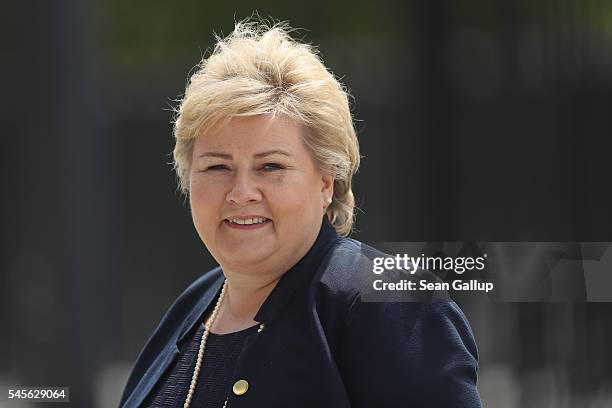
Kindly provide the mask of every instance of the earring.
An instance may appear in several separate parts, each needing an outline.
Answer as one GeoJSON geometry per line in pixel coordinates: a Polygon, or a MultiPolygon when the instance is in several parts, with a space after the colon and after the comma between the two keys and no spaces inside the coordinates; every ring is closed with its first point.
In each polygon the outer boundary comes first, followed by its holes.
{"type": "Polygon", "coordinates": [[[332,199],[331,197],[327,197],[329,198],[325,198],[327,199],[325,200],[328,205],[330,205],[332,203],[332,199]]]}

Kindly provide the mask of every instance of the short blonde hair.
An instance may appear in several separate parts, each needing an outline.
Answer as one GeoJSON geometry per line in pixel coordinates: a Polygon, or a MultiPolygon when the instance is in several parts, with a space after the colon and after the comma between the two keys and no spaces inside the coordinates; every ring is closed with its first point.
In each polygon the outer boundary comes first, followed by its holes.
{"type": "Polygon", "coordinates": [[[332,203],[327,207],[326,214],[339,235],[348,236],[353,229],[355,201],[352,189],[352,178],[359,166],[360,159],[358,143],[349,106],[349,95],[346,89],[323,64],[316,50],[312,46],[293,40],[288,33],[292,31],[286,23],[269,24],[246,21],[235,23],[235,30],[226,38],[216,37],[217,43],[210,57],[204,58],[188,81],[184,96],[177,110],[174,125],[175,146],[174,151],[174,165],[182,192],[189,195],[189,182],[194,141],[198,135],[207,133],[215,126],[234,117],[267,114],[286,118],[304,126],[303,140],[321,171],[331,171],[335,177],[332,203]]]}

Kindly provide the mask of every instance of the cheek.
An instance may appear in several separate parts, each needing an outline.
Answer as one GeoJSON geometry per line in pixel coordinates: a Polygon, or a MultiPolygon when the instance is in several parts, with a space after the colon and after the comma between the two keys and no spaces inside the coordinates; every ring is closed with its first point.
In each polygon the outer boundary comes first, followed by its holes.
{"type": "Polygon", "coordinates": [[[305,218],[315,212],[319,205],[319,193],[316,182],[310,179],[301,177],[296,177],[285,180],[274,187],[268,190],[268,194],[266,194],[270,206],[280,213],[285,213],[294,217],[305,218]]]}
{"type": "Polygon", "coordinates": [[[208,180],[203,180],[197,176],[192,179],[190,186],[190,202],[192,211],[194,217],[203,218],[213,215],[213,212],[219,207],[219,202],[223,200],[223,189],[220,183],[211,182],[208,180]]]}

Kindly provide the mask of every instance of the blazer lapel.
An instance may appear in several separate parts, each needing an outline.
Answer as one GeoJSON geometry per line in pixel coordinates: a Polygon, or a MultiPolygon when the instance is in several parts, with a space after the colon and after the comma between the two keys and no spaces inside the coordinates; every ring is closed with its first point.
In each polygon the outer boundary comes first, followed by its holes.
{"type": "Polygon", "coordinates": [[[174,341],[169,341],[161,352],[149,367],[123,406],[123,408],[134,408],[139,406],[144,400],[153,388],[167,368],[176,358],[179,353],[178,345],[199,319],[219,293],[225,278],[220,268],[216,268],[208,273],[213,274],[217,274],[212,284],[206,288],[204,292],[198,299],[185,319],[182,324],[177,323],[178,328],[173,335],[174,341]]]}

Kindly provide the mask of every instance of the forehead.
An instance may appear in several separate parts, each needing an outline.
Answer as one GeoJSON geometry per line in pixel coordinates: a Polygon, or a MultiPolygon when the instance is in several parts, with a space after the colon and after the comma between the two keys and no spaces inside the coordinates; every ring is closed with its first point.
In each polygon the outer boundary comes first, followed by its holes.
{"type": "Polygon", "coordinates": [[[302,126],[289,120],[281,118],[273,118],[268,115],[256,115],[258,116],[234,117],[208,133],[199,135],[195,142],[195,150],[210,149],[249,150],[276,147],[282,147],[293,150],[302,147],[302,126]]]}

